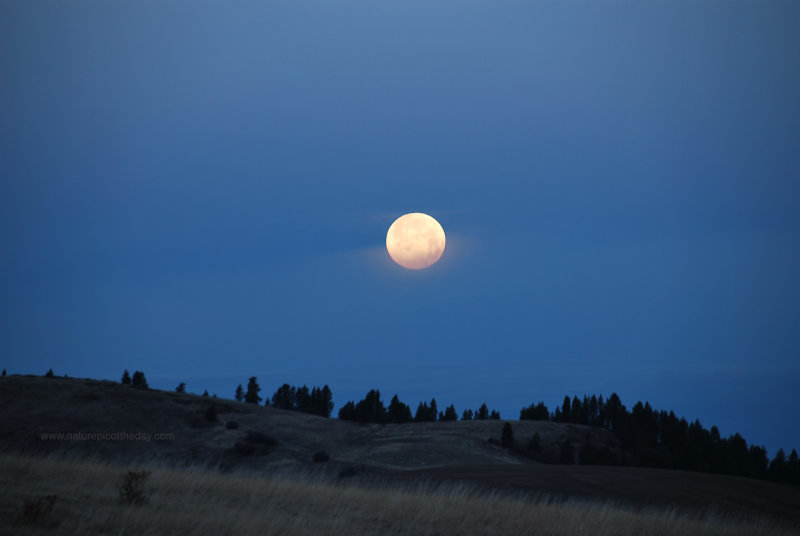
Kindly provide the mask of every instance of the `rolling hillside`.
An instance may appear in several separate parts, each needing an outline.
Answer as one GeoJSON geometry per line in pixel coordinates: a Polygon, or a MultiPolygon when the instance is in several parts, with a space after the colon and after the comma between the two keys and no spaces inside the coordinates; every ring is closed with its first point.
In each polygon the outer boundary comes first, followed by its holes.
{"type": "MultiPolygon", "coordinates": [[[[503,421],[461,421],[379,425],[354,423],[238,402],[158,390],[142,390],[108,381],[24,376],[0,377],[0,445],[3,452],[58,456],[130,464],[155,462],[172,466],[209,466],[224,470],[243,469],[269,474],[310,469],[381,483],[423,482],[466,482],[483,488],[509,490],[527,494],[607,500],[625,503],[676,506],[704,511],[710,508],[742,514],[770,514],[791,522],[800,522],[800,488],[738,477],[638,468],[543,464],[488,442],[489,437],[499,438],[503,421]],[[312,456],[322,450],[331,456],[327,463],[313,463],[312,456]],[[205,415],[212,402],[217,410],[217,421],[209,422],[205,415]],[[105,434],[99,439],[89,434],[105,434]]],[[[590,437],[593,444],[616,449],[616,439],[606,430],[573,425],[533,421],[511,421],[517,442],[525,442],[538,431],[545,454],[553,454],[562,440],[569,438],[577,448],[590,437]]]]}

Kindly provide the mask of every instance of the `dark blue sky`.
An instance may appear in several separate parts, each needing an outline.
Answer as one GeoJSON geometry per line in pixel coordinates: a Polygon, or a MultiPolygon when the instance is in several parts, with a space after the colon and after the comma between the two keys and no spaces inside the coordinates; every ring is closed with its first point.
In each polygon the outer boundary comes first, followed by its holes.
{"type": "Polygon", "coordinates": [[[486,403],[512,419],[523,405],[543,399],[551,408],[567,394],[618,392],[629,408],[639,398],[770,449],[800,447],[800,429],[790,425],[800,410],[800,34],[800,8],[796,2],[303,2],[47,2],[6,0],[0,4],[0,363],[12,373],[56,373],[118,379],[123,369],[144,370],[152,386],[170,389],[183,380],[191,391],[231,396],[236,385],[257,374],[267,395],[283,382],[331,385],[337,407],[375,387],[415,405],[433,397],[460,410],[486,403]],[[426,271],[409,272],[393,264],[384,249],[385,232],[396,216],[417,210],[435,216],[448,234],[447,250],[439,263],[426,271]]]}

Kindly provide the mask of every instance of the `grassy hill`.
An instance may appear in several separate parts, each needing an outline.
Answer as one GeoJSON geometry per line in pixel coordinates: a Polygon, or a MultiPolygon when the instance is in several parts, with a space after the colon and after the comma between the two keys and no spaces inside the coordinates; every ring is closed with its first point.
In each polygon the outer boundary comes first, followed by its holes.
{"type": "MultiPolygon", "coordinates": [[[[0,380],[0,400],[7,416],[0,426],[0,439],[6,449],[30,453],[59,453],[122,461],[160,459],[176,464],[211,465],[226,468],[240,465],[257,469],[296,468],[311,465],[313,453],[326,450],[335,466],[355,465],[373,471],[402,470],[453,465],[529,463],[529,461],[487,441],[489,437],[500,438],[503,421],[458,421],[379,425],[348,422],[251,404],[158,390],[142,390],[112,382],[82,379],[11,376],[0,380]],[[169,435],[170,439],[150,440],[116,440],[44,439],[43,433],[111,433],[169,435]],[[249,454],[235,445],[248,443],[247,438],[253,431],[274,438],[278,444],[249,454]],[[218,422],[208,422],[204,415],[213,402],[218,414],[218,422]],[[229,428],[232,421],[238,428],[229,428]]],[[[615,446],[617,442],[609,431],[581,426],[529,421],[514,422],[514,432],[520,441],[527,441],[536,431],[541,435],[543,455],[555,457],[559,442],[569,437],[578,447],[591,436],[593,444],[615,446]]]]}
{"type": "MultiPolygon", "coordinates": [[[[124,467],[156,467],[159,474],[182,475],[180,467],[211,467],[207,477],[222,489],[229,485],[213,479],[284,478],[286,475],[315,474],[325,482],[312,486],[338,486],[356,484],[369,487],[370,493],[398,493],[397,490],[414,490],[421,483],[431,492],[441,485],[445,490],[485,490],[513,493],[515,502],[527,497],[574,498],[628,505],[626,508],[665,507],[697,514],[697,512],[721,512],[738,516],[765,516],[800,529],[800,488],[739,477],[628,467],[547,465],[489,443],[488,437],[500,438],[503,421],[407,423],[400,425],[361,424],[237,402],[172,392],[144,390],[105,381],[21,376],[0,377],[0,454],[7,467],[36,465],[38,470],[8,471],[0,482],[0,491],[8,498],[1,503],[7,517],[18,511],[20,501],[43,492],[68,494],[69,481],[48,481],[30,456],[55,464],[52,474],[82,472],[110,474],[117,480],[124,467]],[[314,453],[325,451],[331,459],[325,463],[313,463],[314,453]],[[219,419],[209,423],[205,414],[213,402],[219,419]],[[48,485],[37,484],[31,490],[24,485],[34,474],[48,485]],[[90,460],[94,468],[74,469],[90,460]],[[56,434],[85,434],[83,437],[56,434]]],[[[592,444],[617,449],[616,439],[607,430],[551,422],[511,421],[517,442],[526,442],[534,433],[539,433],[545,457],[556,456],[558,445],[568,437],[578,449],[589,438],[592,444]]],[[[457,498],[463,506],[474,499],[471,491],[457,498]]],[[[119,532],[119,524],[109,524],[109,532],[119,532]]],[[[339,493],[323,488],[319,493],[339,493]]]]}

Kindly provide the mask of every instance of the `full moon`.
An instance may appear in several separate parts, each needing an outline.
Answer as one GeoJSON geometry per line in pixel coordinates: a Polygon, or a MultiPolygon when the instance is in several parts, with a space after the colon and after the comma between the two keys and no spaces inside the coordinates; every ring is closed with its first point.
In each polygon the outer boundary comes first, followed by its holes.
{"type": "Polygon", "coordinates": [[[391,258],[399,265],[414,270],[427,268],[439,260],[445,248],[445,234],[441,225],[431,216],[421,213],[408,213],[395,220],[389,228],[386,238],[386,247],[391,258]]]}

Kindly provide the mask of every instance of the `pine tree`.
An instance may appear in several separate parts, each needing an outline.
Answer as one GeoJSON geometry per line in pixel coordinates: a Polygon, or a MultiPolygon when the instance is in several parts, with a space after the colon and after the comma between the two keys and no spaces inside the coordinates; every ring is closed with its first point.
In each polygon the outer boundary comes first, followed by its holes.
{"type": "Polygon", "coordinates": [[[414,418],[414,422],[423,422],[433,420],[430,417],[431,409],[429,405],[425,402],[420,402],[416,411],[414,418]]]}
{"type": "Polygon", "coordinates": [[[307,385],[302,386],[295,389],[294,404],[294,409],[299,411],[308,413],[312,411],[311,399],[311,395],[307,385]]]}
{"type": "Polygon", "coordinates": [[[489,413],[488,408],[484,402],[480,407],[476,413],[474,417],[475,420],[488,420],[489,416],[489,413]]]}
{"type": "Polygon", "coordinates": [[[142,371],[135,371],[132,378],[131,385],[138,388],[144,389],[148,389],[148,384],[146,380],[145,375],[142,371]]]}
{"type": "Polygon", "coordinates": [[[413,419],[409,406],[399,400],[398,396],[396,393],[391,400],[389,406],[387,413],[387,421],[393,423],[404,423],[411,422],[413,419]]]}
{"type": "Polygon", "coordinates": [[[261,389],[257,382],[257,378],[254,376],[249,379],[246,393],[244,399],[246,403],[258,404],[262,399],[258,394],[261,389]]]}
{"type": "Polygon", "coordinates": [[[785,477],[787,463],[786,462],[786,457],[783,448],[779,449],[774,458],[769,465],[769,479],[775,481],[784,481],[785,477]]]}
{"type": "Polygon", "coordinates": [[[380,390],[370,390],[364,399],[356,404],[355,408],[356,420],[360,422],[381,423],[385,423],[387,418],[386,409],[383,403],[380,399],[380,390]]]}
{"type": "Polygon", "coordinates": [[[471,409],[465,409],[462,415],[462,420],[465,421],[469,421],[473,420],[473,410],[471,409]]]}
{"type": "Polygon", "coordinates": [[[512,427],[510,423],[506,422],[502,428],[501,439],[501,445],[505,447],[509,447],[514,444],[514,440],[512,427]]]}
{"type": "Polygon", "coordinates": [[[332,391],[326,383],[321,390],[320,403],[318,410],[318,414],[328,419],[333,409],[334,405],[332,398],[332,391]]]}
{"type": "Polygon", "coordinates": [[[569,396],[565,396],[561,409],[561,422],[571,422],[571,401],[569,396]]]}
{"type": "Polygon", "coordinates": [[[340,420],[356,420],[356,407],[354,401],[349,401],[343,405],[338,412],[338,416],[340,420]]]}
{"type": "Polygon", "coordinates": [[[492,420],[500,420],[500,413],[496,410],[492,410],[489,416],[489,419],[492,420]]]}
{"type": "Polygon", "coordinates": [[[132,381],[129,373],[127,369],[125,369],[121,379],[121,383],[124,385],[131,385],[132,381]]]}
{"type": "Polygon", "coordinates": [[[276,390],[272,397],[272,407],[275,407],[286,410],[290,410],[295,408],[295,399],[296,389],[288,384],[286,383],[276,390]]]}
{"type": "Polygon", "coordinates": [[[44,377],[50,378],[54,377],[54,372],[52,368],[45,373],[44,377]]]}
{"type": "Polygon", "coordinates": [[[182,382],[176,387],[175,391],[179,393],[185,393],[186,384],[182,382]]]}
{"type": "Polygon", "coordinates": [[[3,369],[2,372],[2,377],[6,377],[7,373],[6,369],[3,369]]]}
{"type": "Polygon", "coordinates": [[[451,403],[451,405],[447,407],[445,411],[440,420],[447,421],[457,421],[458,417],[455,407],[451,403]]]}
{"type": "Polygon", "coordinates": [[[235,392],[235,400],[241,403],[244,399],[244,390],[241,384],[239,384],[235,392]]]}

